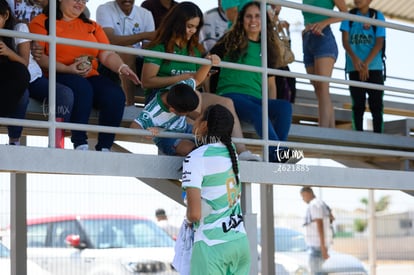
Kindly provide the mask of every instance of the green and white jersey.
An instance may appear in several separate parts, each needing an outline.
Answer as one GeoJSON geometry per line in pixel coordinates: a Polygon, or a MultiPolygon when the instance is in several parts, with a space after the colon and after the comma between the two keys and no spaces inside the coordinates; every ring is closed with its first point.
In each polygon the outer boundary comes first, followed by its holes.
{"type": "Polygon", "coordinates": [[[144,108],[144,109],[135,120],[144,130],[150,127],[157,127],[162,128],[168,131],[181,132],[185,132],[187,128],[187,122],[185,116],[179,116],[169,111],[163,103],[161,99],[162,92],[157,94],[144,108]]]}
{"type": "Polygon", "coordinates": [[[184,190],[189,187],[201,189],[202,208],[201,219],[194,226],[195,229],[194,242],[202,241],[211,246],[239,239],[246,236],[243,220],[240,202],[241,190],[241,184],[237,184],[233,170],[230,155],[225,145],[221,143],[212,143],[200,147],[190,153],[185,159],[183,163],[183,167],[182,186],[184,190]]]}

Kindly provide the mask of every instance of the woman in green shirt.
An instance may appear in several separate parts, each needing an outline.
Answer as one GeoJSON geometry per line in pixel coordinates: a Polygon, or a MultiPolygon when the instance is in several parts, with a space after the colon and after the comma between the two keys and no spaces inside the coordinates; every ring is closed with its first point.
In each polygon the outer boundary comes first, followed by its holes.
{"type": "MultiPolygon", "coordinates": [[[[250,2],[243,7],[240,11],[237,20],[231,30],[229,30],[210,52],[214,54],[218,54],[224,61],[254,66],[262,66],[261,57],[261,22],[260,3],[256,2],[250,2]]],[[[239,117],[243,121],[253,124],[257,134],[262,137],[262,73],[226,68],[221,68],[216,91],[218,94],[232,99],[239,117]]],[[[283,141],[287,140],[292,118],[292,108],[290,102],[283,100],[277,100],[275,87],[269,88],[268,111],[268,128],[269,140],[276,140],[283,141]]],[[[285,162],[289,160],[289,149],[269,146],[269,161],[274,162],[285,162]]],[[[272,51],[272,46],[274,42],[274,36],[273,25],[269,24],[267,28],[268,67],[273,67],[274,61],[276,57],[272,51]]],[[[274,76],[269,76],[269,86],[275,83],[274,76]]]]}
{"type": "MultiPolygon", "coordinates": [[[[199,34],[200,30],[203,25],[203,14],[199,7],[191,2],[181,2],[175,6],[166,16],[157,30],[155,38],[148,44],[147,48],[154,51],[185,56],[201,57],[204,52],[204,48],[199,41],[199,34]]],[[[218,65],[220,61],[219,57],[215,54],[206,56],[207,59],[211,60],[211,64],[205,65],[200,65],[196,63],[171,60],[157,57],[145,57],[143,66],[141,79],[143,87],[147,90],[146,97],[146,102],[149,102],[157,92],[161,92],[180,82],[195,82],[197,87],[204,81],[213,65],[218,65]]],[[[242,138],[243,136],[240,124],[235,111],[233,103],[230,99],[207,93],[201,93],[197,92],[200,98],[200,103],[198,108],[187,116],[194,120],[203,113],[208,106],[215,104],[219,104],[224,106],[230,110],[235,118],[235,125],[233,129],[233,137],[242,138]]],[[[247,150],[244,144],[237,144],[237,150],[240,155],[240,160],[253,160],[257,161],[261,159],[247,150]]]]}

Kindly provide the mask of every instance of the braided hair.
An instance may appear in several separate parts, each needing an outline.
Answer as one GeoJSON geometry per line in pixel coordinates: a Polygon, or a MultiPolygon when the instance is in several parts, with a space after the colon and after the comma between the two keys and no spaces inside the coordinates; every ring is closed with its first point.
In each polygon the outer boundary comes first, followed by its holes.
{"type": "Polygon", "coordinates": [[[232,143],[231,135],[233,128],[234,122],[234,118],[231,112],[225,107],[221,105],[217,104],[211,106],[205,111],[203,120],[207,121],[207,143],[215,142],[219,141],[223,143],[226,147],[229,152],[232,163],[232,168],[235,175],[237,185],[240,183],[239,176],[239,170],[236,153],[232,143]]]}

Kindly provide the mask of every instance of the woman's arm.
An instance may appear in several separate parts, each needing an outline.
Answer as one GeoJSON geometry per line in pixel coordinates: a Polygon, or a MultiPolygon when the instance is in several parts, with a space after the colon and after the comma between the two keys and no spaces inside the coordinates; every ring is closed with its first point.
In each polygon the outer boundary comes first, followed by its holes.
{"type": "Polygon", "coordinates": [[[238,13],[238,8],[236,5],[235,7],[227,8],[229,9],[225,10],[226,17],[228,18],[228,21],[233,22],[231,23],[235,24],[237,19],[238,13]]]}
{"type": "Polygon", "coordinates": [[[189,222],[196,222],[200,220],[201,218],[201,190],[198,188],[192,188],[188,187],[187,189],[186,187],[187,205],[187,211],[186,215],[189,222]]]}
{"type": "Polygon", "coordinates": [[[17,48],[17,52],[20,57],[21,57],[23,62],[20,63],[22,63],[27,66],[28,66],[30,57],[30,41],[28,41],[18,44],[17,48]]]}
{"type": "Polygon", "coordinates": [[[129,46],[137,43],[143,41],[150,40],[154,39],[155,35],[155,31],[149,32],[142,32],[137,34],[127,35],[116,35],[113,28],[103,28],[111,44],[125,46],[129,46]]]}
{"type": "Polygon", "coordinates": [[[195,77],[193,73],[186,73],[178,75],[171,76],[167,76],[159,77],[158,74],[160,66],[156,64],[152,63],[144,63],[142,70],[142,84],[143,88],[148,89],[154,89],[167,87],[177,83],[184,80],[195,77]]]}
{"type": "Polygon", "coordinates": [[[99,55],[98,57],[100,62],[105,66],[114,72],[118,73],[119,75],[124,76],[132,81],[135,85],[142,84],[140,80],[133,70],[128,67],[122,60],[119,55],[114,52],[110,51],[100,51],[99,55]]]}
{"type": "MultiPolygon", "coordinates": [[[[348,12],[348,9],[346,5],[345,0],[334,0],[335,5],[338,9],[339,11],[344,12],[348,12]]],[[[342,18],[341,21],[343,20],[342,18]]]]}
{"type": "MultiPolygon", "coordinates": [[[[0,55],[8,57],[10,61],[20,62],[21,63],[27,66],[28,63],[26,63],[25,59],[7,46],[3,41],[0,41],[0,55]]],[[[29,46],[29,51],[30,49],[30,44],[29,46]]]]}
{"type": "MultiPolygon", "coordinates": [[[[322,21],[312,24],[311,25],[309,30],[316,34],[321,34],[324,28],[334,23],[340,22],[344,20],[345,19],[334,17],[330,17],[322,21]]],[[[348,9],[346,5],[345,0],[334,0],[335,5],[341,13],[342,12],[348,12],[348,9]]]]}
{"type": "Polygon", "coordinates": [[[274,75],[268,77],[268,99],[276,99],[277,97],[277,88],[276,84],[275,77],[274,75]]]}
{"type": "Polygon", "coordinates": [[[206,58],[207,59],[211,60],[211,64],[201,66],[194,75],[194,77],[193,77],[196,81],[196,86],[200,85],[207,77],[209,73],[212,66],[217,66],[220,62],[221,60],[219,56],[214,54],[210,55],[207,55],[206,58]]]}
{"type": "MultiPolygon", "coordinates": [[[[81,69],[78,68],[78,65],[82,63],[84,61],[76,61],[70,65],[66,65],[60,62],[56,62],[56,72],[60,73],[73,74],[77,74],[86,77],[90,71],[92,67],[89,67],[81,69]]],[[[49,69],[49,56],[44,53],[40,53],[40,49],[44,48],[36,43],[32,48],[32,54],[39,65],[44,71],[48,71],[49,69]]]]}
{"type": "MultiPolygon", "coordinates": [[[[348,12],[348,9],[346,5],[345,0],[334,0],[335,5],[341,13],[342,12],[348,12]]],[[[321,22],[326,22],[326,25],[328,25],[339,22],[343,21],[345,19],[339,18],[335,18],[331,17],[321,22]]]]}

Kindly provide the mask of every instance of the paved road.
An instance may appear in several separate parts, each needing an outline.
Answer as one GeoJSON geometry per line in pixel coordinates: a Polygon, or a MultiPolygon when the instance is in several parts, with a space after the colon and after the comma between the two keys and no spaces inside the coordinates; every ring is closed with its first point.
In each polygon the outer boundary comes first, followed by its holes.
{"type": "Polygon", "coordinates": [[[414,263],[412,264],[380,264],[377,266],[377,270],[376,275],[413,275],[414,273],[414,263]]]}

